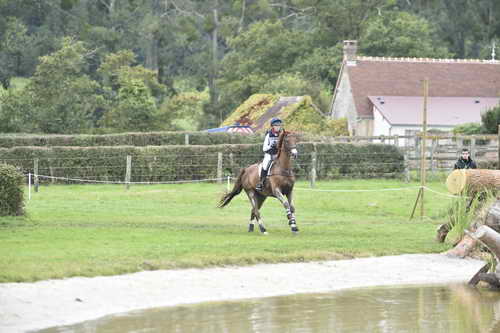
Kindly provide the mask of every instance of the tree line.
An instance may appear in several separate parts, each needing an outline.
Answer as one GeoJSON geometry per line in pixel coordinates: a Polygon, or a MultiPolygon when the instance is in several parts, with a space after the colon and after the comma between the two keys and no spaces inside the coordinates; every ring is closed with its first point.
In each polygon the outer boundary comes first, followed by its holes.
{"type": "Polygon", "coordinates": [[[494,44],[500,45],[500,2],[496,0],[69,0],[0,0],[0,132],[49,133],[107,133],[129,131],[174,130],[180,129],[193,130],[216,126],[241,103],[254,93],[268,93],[288,95],[310,95],[317,106],[326,114],[342,58],[342,41],[348,39],[359,40],[359,54],[374,56],[490,59],[494,44]]]}

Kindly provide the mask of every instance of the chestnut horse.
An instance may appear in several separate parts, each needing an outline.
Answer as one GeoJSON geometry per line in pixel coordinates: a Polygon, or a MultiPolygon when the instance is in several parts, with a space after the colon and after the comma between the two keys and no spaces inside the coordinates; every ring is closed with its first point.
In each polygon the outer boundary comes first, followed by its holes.
{"type": "Polygon", "coordinates": [[[231,202],[230,201],[244,189],[252,206],[249,228],[248,232],[253,232],[255,219],[258,222],[260,231],[264,234],[268,234],[266,230],[259,211],[267,197],[275,197],[281,202],[285,209],[291,230],[295,234],[298,230],[294,213],[295,209],[293,203],[293,190],[295,179],[292,169],[292,163],[291,158],[297,158],[297,137],[290,132],[282,131],[279,137],[278,146],[278,154],[270,169],[262,191],[257,191],[256,186],[260,179],[259,174],[261,168],[261,164],[253,164],[241,170],[233,189],[222,197],[217,207],[222,208],[231,202]]]}

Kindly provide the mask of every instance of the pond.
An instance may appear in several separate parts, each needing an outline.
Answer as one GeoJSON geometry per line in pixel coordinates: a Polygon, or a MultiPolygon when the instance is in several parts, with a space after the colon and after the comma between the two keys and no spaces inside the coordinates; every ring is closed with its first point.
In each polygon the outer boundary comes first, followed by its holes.
{"type": "Polygon", "coordinates": [[[75,333],[100,332],[112,333],[135,332],[180,332],[184,333],[255,332],[338,332],[346,333],[355,332],[441,332],[467,333],[482,332],[500,332],[500,293],[482,289],[472,288],[463,284],[445,285],[365,288],[318,294],[305,294],[224,302],[211,302],[192,305],[158,308],[115,315],[74,325],[51,328],[39,331],[44,333],[69,332],[75,333]]]}

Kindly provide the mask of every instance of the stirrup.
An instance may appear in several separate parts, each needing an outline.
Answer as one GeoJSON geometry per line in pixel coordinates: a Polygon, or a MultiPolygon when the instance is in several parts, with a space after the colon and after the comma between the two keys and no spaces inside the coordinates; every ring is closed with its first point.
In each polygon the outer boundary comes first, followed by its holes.
{"type": "Polygon", "coordinates": [[[262,191],[264,186],[263,182],[259,182],[256,186],[256,190],[258,191],[262,191]]]}

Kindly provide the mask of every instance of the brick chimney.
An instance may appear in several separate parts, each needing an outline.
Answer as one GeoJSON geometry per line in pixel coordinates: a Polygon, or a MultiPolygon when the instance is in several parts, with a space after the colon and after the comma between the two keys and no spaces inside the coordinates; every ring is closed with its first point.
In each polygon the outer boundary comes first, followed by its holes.
{"type": "Polygon", "coordinates": [[[345,61],[348,66],[355,66],[356,64],[357,43],[357,40],[346,40],[344,41],[343,52],[344,56],[343,60],[345,61]]]}

